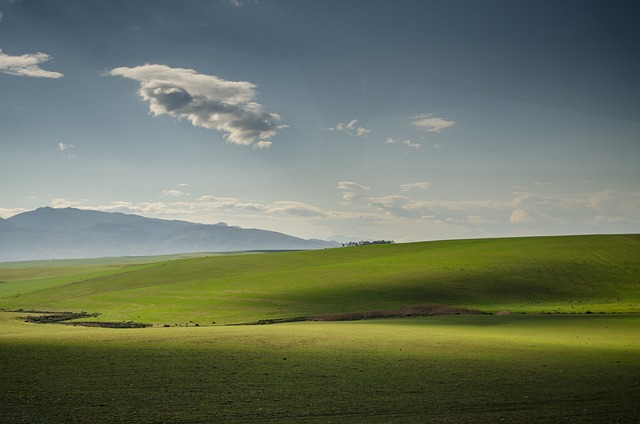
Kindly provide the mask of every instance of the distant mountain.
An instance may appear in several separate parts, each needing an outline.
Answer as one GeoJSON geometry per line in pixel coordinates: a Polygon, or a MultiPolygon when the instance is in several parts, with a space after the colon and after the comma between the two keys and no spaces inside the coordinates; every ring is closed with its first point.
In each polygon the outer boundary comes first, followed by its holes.
{"type": "Polygon", "coordinates": [[[67,208],[63,209],[45,207],[22,213],[7,219],[0,219],[0,262],[24,260],[150,255],[196,252],[225,252],[255,250],[301,250],[320,249],[340,246],[335,241],[307,240],[276,232],[257,229],[245,229],[221,223],[212,225],[198,224],[184,221],[156,219],[121,213],[111,213],[67,208]]]}

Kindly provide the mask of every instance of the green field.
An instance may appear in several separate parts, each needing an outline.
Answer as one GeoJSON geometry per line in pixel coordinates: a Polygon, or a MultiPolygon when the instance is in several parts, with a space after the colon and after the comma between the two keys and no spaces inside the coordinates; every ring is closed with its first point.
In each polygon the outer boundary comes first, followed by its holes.
{"type": "Polygon", "coordinates": [[[87,311],[100,313],[98,320],[151,322],[155,326],[143,329],[89,328],[55,324],[31,324],[19,319],[28,313],[6,312],[0,314],[0,421],[5,422],[428,422],[640,422],[640,305],[640,238],[632,236],[582,236],[450,241],[354,247],[319,251],[179,258],[136,258],[0,265],[0,308],[7,310],[87,311]],[[421,304],[436,304],[479,309],[484,312],[511,311],[510,315],[462,315],[398,318],[344,322],[298,322],[273,325],[225,326],[261,320],[392,309],[421,304]]]}

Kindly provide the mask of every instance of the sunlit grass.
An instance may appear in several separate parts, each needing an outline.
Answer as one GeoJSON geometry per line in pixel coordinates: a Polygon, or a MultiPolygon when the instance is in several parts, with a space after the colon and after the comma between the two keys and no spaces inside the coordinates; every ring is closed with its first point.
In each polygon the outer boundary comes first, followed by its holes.
{"type": "Polygon", "coordinates": [[[106,275],[69,279],[18,281],[0,284],[0,308],[99,312],[103,320],[129,320],[174,325],[251,322],[257,320],[393,309],[422,304],[439,304],[478,309],[489,312],[504,310],[533,313],[544,312],[582,313],[591,312],[640,312],[640,240],[624,236],[577,236],[510,239],[467,240],[357,247],[306,252],[219,256],[169,261],[101,271],[106,275]]]}
{"type": "Polygon", "coordinates": [[[14,320],[16,314],[0,313],[0,417],[9,422],[75,421],[90,422],[426,422],[498,422],[634,422],[638,417],[637,394],[640,387],[640,339],[636,338],[640,316],[557,315],[458,316],[333,323],[306,322],[266,326],[166,328],[116,330],[30,324],[14,320]]]}
{"type": "Polygon", "coordinates": [[[0,284],[0,308],[101,312],[100,320],[154,322],[153,328],[120,330],[22,322],[23,313],[0,312],[0,420],[8,422],[432,422],[639,422],[637,395],[640,390],[640,315],[627,314],[639,310],[640,242],[625,236],[596,236],[439,242],[272,254],[221,256],[87,269],[69,274],[39,275],[0,284]],[[304,322],[256,326],[227,326],[219,325],[275,318],[322,315],[402,308],[419,304],[441,304],[494,311],[507,310],[528,314],[494,315],[467,315],[340,322],[304,322]]]}

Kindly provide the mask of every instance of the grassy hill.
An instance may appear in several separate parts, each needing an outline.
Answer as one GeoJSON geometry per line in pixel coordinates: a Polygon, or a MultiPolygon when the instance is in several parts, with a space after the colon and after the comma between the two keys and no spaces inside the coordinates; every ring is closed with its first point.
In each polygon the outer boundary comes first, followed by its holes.
{"type": "Polygon", "coordinates": [[[20,278],[20,270],[0,267],[0,308],[99,312],[101,320],[113,321],[130,320],[157,324],[202,325],[249,322],[259,320],[403,308],[411,305],[438,304],[479,309],[488,312],[507,310],[518,312],[640,312],[640,240],[637,236],[613,235],[460,240],[388,245],[375,245],[313,251],[203,257],[115,267],[103,267],[95,274],[78,272],[78,263],[65,275],[64,267],[57,267],[56,278],[20,278]]]}
{"type": "Polygon", "coordinates": [[[640,315],[624,313],[640,311],[640,238],[632,236],[581,236],[509,239],[466,240],[345,248],[320,251],[192,257],[128,258],[0,264],[0,308],[100,312],[104,321],[132,320],[172,326],[122,330],[27,323],[23,313],[1,312],[0,317],[0,422],[186,423],[191,422],[390,423],[526,422],[639,423],[640,315]],[[428,303],[462,306],[489,311],[508,310],[526,312],[582,312],[578,314],[467,315],[342,322],[300,322],[262,326],[213,326],[209,324],[399,308],[428,303]],[[585,314],[589,312],[621,312],[621,314],[585,314]]]}

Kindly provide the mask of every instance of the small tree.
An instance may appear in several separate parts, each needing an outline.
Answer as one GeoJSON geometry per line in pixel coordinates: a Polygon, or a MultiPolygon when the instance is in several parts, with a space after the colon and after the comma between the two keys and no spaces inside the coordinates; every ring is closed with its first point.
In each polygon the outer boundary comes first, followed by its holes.
{"type": "Polygon", "coordinates": [[[346,243],[342,243],[343,248],[344,247],[350,247],[367,245],[380,244],[392,244],[396,243],[392,240],[382,240],[368,241],[364,240],[366,241],[361,241],[355,242],[351,241],[346,243]]]}

